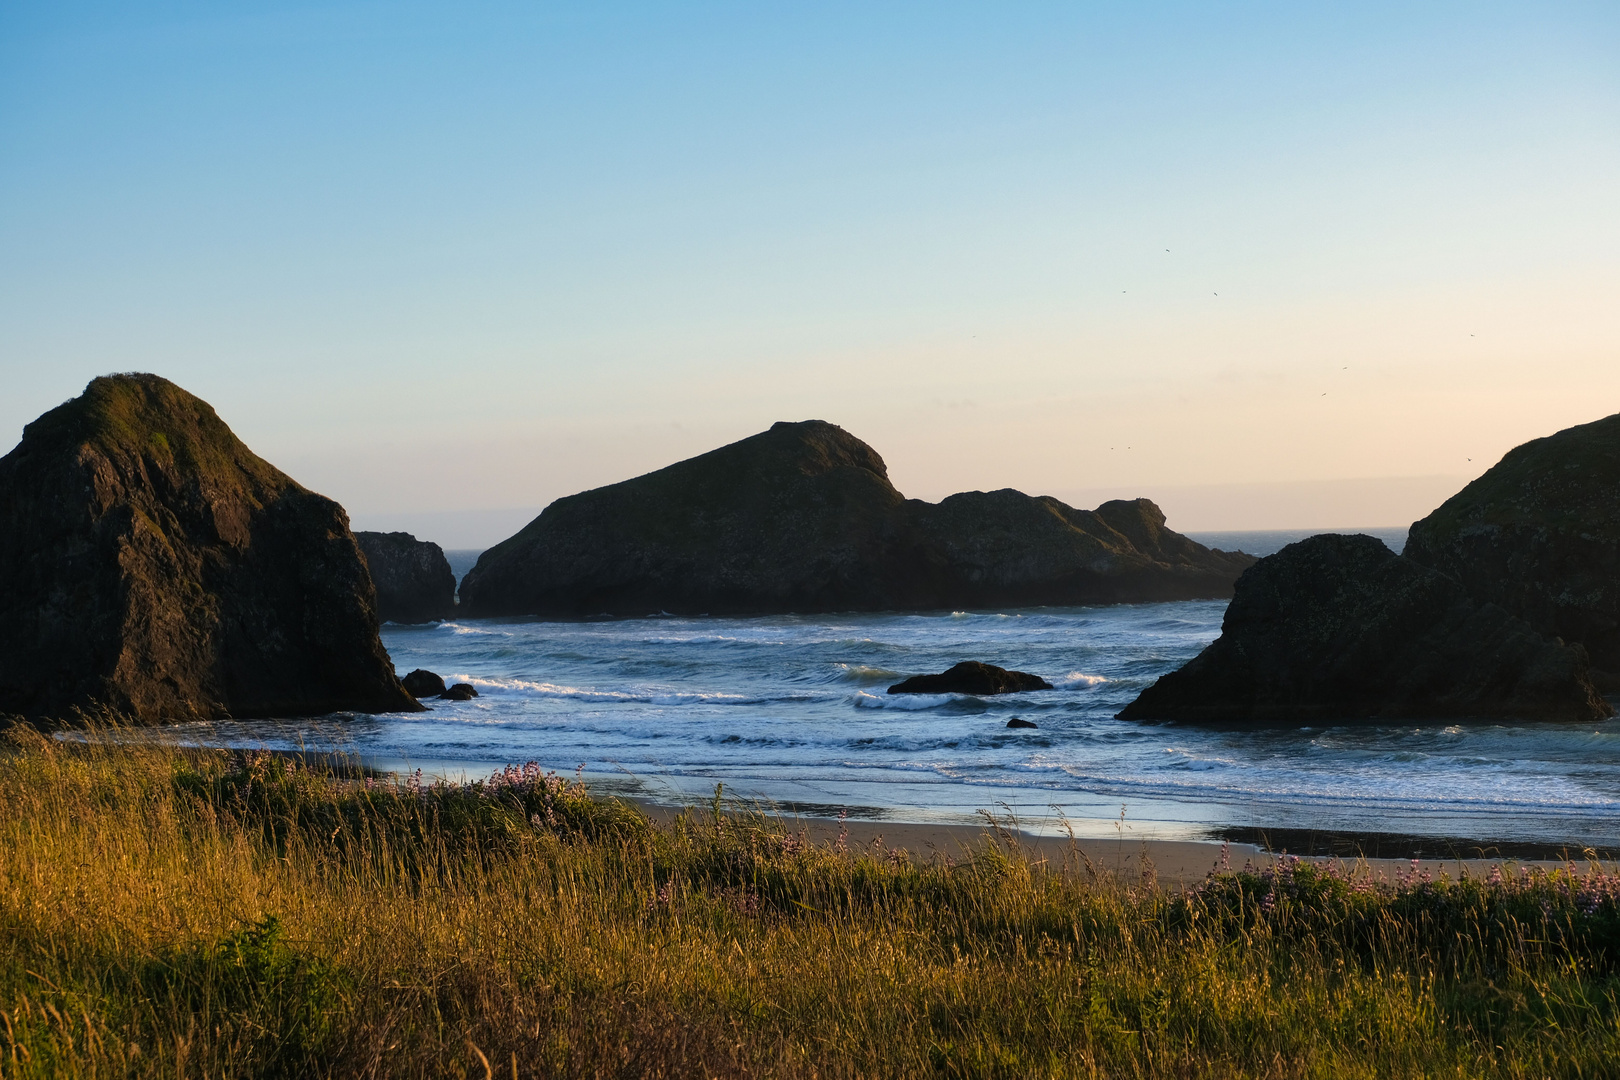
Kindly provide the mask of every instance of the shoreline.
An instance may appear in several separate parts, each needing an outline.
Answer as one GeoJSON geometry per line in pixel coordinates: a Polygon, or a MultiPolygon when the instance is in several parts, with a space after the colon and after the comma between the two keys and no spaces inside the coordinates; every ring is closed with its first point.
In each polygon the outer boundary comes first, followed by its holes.
{"type": "MultiPolygon", "coordinates": [[[[1151,838],[1070,838],[1000,826],[834,819],[757,811],[763,817],[805,835],[813,844],[836,843],[842,833],[847,847],[900,851],[922,860],[966,857],[992,837],[1034,862],[1109,878],[1120,884],[1146,883],[1160,887],[1186,888],[1223,869],[1241,870],[1247,862],[1261,870],[1289,852],[1285,845],[1266,846],[1237,839],[1172,840],[1151,838]]],[[[1486,854],[1469,856],[1462,847],[1456,855],[1407,855],[1307,852],[1297,857],[1317,865],[1337,864],[1365,870],[1375,881],[1392,881],[1409,874],[1485,877],[1496,866],[1572,867],[1600,866],[1610,873],[1620,872],[1620,856],[1606,850],[1587,856],[1588,849],[1559,849],[1549,845],[1494,845],[1481,843],[1468,845],[1486,854]]],[[[708,815],[712,808],[696,801],[681,806],[617,795],[656,822],[666,824],[685,811],[708,815]]],[[[730,819],[753,814],[729,809],[721,812],[730,819]]],[[[1334,839],[1342,846],[1355,839],[1341,834],[1334,839]]],[[[1336,834],[1311,833],[1324,842],[1336,834]]],[[[1423,844],[1422,838],[1392,838],[1423,844]]],[[[1442,841],[1428,840],[1436,848],[1442,841]]]]}
{"type": "MultiPolygon", "coordinates": [[[[1326,830],[1213,826],[1206,837],[1182,839],[1130,835],[1129,825],[1121,836],[1067,836],[1020,827],[1015,823],[911,822],[852,816],[841,822],[835,817],[759,806],[742,807],[727,797],[722,813],[729,819],[758,816],[805,835],[813,844],[834,843],[843,831],[847,846],[902,850],[921,860],[964,857],[993,837],[1035,862],[1110,876],[1121,884],[1142,881],[1144,868],[1160,887],[1187,887],[1223,867],[1236,870],[1251,862],[1260,869],[1287,854],[1315,864],[1363,867],[1378,881],[1412,873],[1484,876],[1495,866],[1508,864],[1544,867],[1599,865],[1620,874],[1620,848],[1594,849],[1586,846],[1373,832],[1356,834],[1326,830]]],[[[620,799],[662,825],[684,812],[711,814],[711,804],[698,798],[677,802],[621,791],[594,789],[593,798],[620,799]]],[[[395,774],[347,754],[315,751],[266,750],[271,755],[316,765],[348,779],[395,774]]]]}

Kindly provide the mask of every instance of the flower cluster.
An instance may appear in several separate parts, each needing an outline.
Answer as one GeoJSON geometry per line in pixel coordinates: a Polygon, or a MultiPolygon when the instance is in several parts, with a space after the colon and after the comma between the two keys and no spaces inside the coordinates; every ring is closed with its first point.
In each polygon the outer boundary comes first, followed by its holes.
{"type": "Polygon", "coordinates": [[[533,828],[559,829],[558,805],[564,799],[583,799],[587,797],[582,777],[585,764],[579,764],[572,782],[552,771],[544,771],[538,762],[532,760],[521,766],[509,765],[494,772],[475,787],[483,797],[514,802],[529,812],[528,819],[533,828]],[[536,801],[539,809],[531,809],[536,801]]]}
{"type": "Polygon", "coordinates": [[[652,912],[668,911],[672,906],[674,898],[674,880],[666,880],[653,894],[647,904],[647,911],[652,912]]]}

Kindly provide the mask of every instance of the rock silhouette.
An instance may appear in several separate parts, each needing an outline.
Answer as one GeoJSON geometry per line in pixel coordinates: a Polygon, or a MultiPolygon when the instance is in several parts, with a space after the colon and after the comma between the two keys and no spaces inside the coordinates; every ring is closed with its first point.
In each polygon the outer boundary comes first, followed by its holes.
{"type": "Polygon", "coordinates": [[[373,587],[341,506],[297,484],[244,446],[206,403],[156,375],[98,377],[76,398],[29,423],[18,445],[0,463],[0,700],[0,711],[36,718],[66,718],[76,710],[108,709],[138,721],[315,715],[341,710],[375,712],[421,708],[403,689],[380,642],[373,587]]]}
{"type": "Polygon", "coordinates": [[[958,693],[980,695],[991,695],[1053,689],[1052,685],[1043,678],[1026,672],[1014,671],[976,661],[966,661],[955,665],[943,673],[914,676],[888,688],[888,694],[920,693],[925,694],[958,693]]]}
{"type": "Polygon", "coordinates": [[[462,613],[473,616],[686,613],[728,614],[1066,604],[1224,597],[1253,557],[1207,549],[1167,529],[1160,510],[1147,500],[1110,502],[1092,512],[1010,490],[962,493],[935,505],[907,499],[892,486],[877,451],[831,423],[777,423],[768,431],[640,477],[557,500],[517,534],[484,553],[460,586],[462,613]]]}
{"type": "Polygon", "coordinates": [[[1320,535],[1291,545],[1253,565],[1239,580],[1219,638],[1185,666],[1160,678],[1119,714],[1122,719],[1261,724],[1301,724],[1362,720],[1458,718],[1462,717],[1587,721],[1612,713],[1591,684],[1586,650],[1549,639],[1496,604],[1475,599],[1455,580],[1395,554],[1372,536],[1320,535]]]}
{"type": "Polygon", "coordinates": [[[1014,717],[1009,719],[1005,726],[1010,729],[1036,729],[1037,725],[1033,722],[1019,717],[1014,717]]]}
{"type": "Polygon", "coordinates": [[[419,623],[451,618],[455,611],[456,580],[446,557],[438,544],[418,540],[407,532],[384,533],[361,531],[354,534],[366,561],[376,590],[378,614],[381,620],[405,623],[419,623]]]}
{"type": "Polygon", "coordinates": [[[406,691],[418,700],[441,695],[446,691],[446,685],[442,677],[425,669],[414,669],[400,680],[406,691]]]}
{"type": "Polygon", "coordinates": [[[478,691],[469,683],[455,683],[438,696],[442,699],[457,701],[466,701],[478,696],[478,691]]]}
{"type": "Polygon", "coordinates": [[[1404,555],[1420,564],[1455,578],[1475,597],[1497,603],[1545,633],[1584,645],[1590,655],[1596,681],[1606,690],[1620,690],[1620,414],[1523,444],[1412,528],[1404,555]]]}

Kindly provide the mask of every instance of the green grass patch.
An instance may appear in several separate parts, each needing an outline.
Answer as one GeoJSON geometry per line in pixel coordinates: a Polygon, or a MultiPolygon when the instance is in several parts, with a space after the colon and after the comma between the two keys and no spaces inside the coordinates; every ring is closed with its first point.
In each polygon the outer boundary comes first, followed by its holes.
{"type": "Polygon", "coordinates": [[[995,836],[951,859],[811,842],[778,820],[714,805],[657,825],[623,802],[593,798],[579,781],[519,767],[466,787],[341,775],[284,757],[122,744],[107,730],[91,743],[53,742],[18,728],[0,755],[0,1076],[326,1076],[1595,1077],[1620,1075],[1620,883],[1594,866],[1390,882],[1286,859],[1214,877],[1178,893],[1032,863],[995,836]]]}

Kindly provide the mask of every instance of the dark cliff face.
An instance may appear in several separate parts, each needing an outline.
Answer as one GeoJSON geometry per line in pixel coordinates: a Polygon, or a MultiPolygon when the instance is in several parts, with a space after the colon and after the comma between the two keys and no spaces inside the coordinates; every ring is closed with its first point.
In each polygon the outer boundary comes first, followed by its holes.
{"type": "Polygon", "coordinates": [[[386,533],[358,531],[355,536],[366,562],[375,588],[378,617],[383,621],[418,623],[450,618],[454,614],[456,585],[455,576],[440,546],[403,532],[386,533]]]}
{"type": "Polygon", "coordinates": [[[1550,640],[1497,605],[1474,599],[1457,581],[1395,554],[1372,536],[1321,535],[1302,541],[1258,562],[1240,577],[1219,638],[1184,667],[1161,678],[1119,714],[1124,719],[1290,725],[1368,719],[1500,718],[1585,721],[1611,714],[1590,681],[1585,650],[1550,640]]]}
{"type": "Polygon", "coordinates": [[[1163,517],[1150,502],[1118,503],[1091,513],[1013,491],[958,494],[937,505],[906,500],[891,484],[879,454],[831,423],[777,423],[764,433],[629,481],[560,499],[518,534],[485,553],[461,585],[462,610],[476,616],[758,612],[917,609],[970,605],[1054,604],[1223,596],[1251,557],[1210,551],[1163,528],[1163,517]],[[1133,531],[1151,546],[1138,548],[1133,531]]]}
{"type": "Polygon", "coordinates": [[[880,456],[830,423],[777,424],[766,432],[632,480],[557,500],[519,533],[486,552],[462,582],[461,602],[470,615],[686,612],[726,613],[862,607],[887,597],[895,585],[883,577],[903,539],[896,533],[895,513],[904,500],[889,482],[880,456]]]}
{"type": "Polygon", "coordinates": [[[1411,528],[1405,556],[1458,579],[1471,594],[1494,601],[1548,634],[1584,644],[1605,688],[1620,689],[1620,419],[1618,415],[1529,442],[1510,451],[1501,462],[1411,528]]]}
{"type": "Polygon", "coordinates": [[[0,711],[35,717],[65,717],[75,708],[109,707],[138,720],[311,715],[340,710],[381,711],[419,708],[400,685],[380,641],[371,583],[341,506],[303,488],[247,449],[205,403],[156,375],[118,375],[93,380],[83,395],[47,413],[26,428],[21,443],[0,461],[0,567],[0,711]]]}
{"type": "Polygon", "coordinates": [[[937,558],[939,571],[935,586],[940,602],[921,606],[983,606],[1139,602],[1228,596],[1235,578],[1255,560],[1249,555],[1211,550],[1165,528],[1164,514],[1148,499],[1108,502],[1094,511],[1078,510],[1050,497],[1032,497],[1011,489],[955,494],[936,504],[908,504],[923,547],[937,558]]]}

